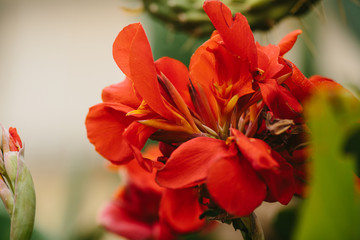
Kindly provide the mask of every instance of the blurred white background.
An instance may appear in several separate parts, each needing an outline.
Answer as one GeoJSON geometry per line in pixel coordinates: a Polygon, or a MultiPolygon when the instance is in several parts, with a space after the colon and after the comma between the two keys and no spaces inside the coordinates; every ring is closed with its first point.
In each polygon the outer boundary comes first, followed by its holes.
{"type": "MultiPolygon", "coordinates": [[[[144,17],[124,12],[121,8],[121,0],[0,0],[0,122],[6,127],[15,126],[26,146],[26,161],[33,175],[38,199],[36,225],[48,232],[60,233],[69,225],[75,222],[93,226],[99,206],[110,197],[116,186],[116,181],[108,179],[105,168],[105,161],[95,152],[93,147],[87,140],[84,122],[89,107],[101,101],[101,91],[105,86],[121,81],[124,77],[114,62],[112,56],[112,44],[119,31],[127,24],[140,21],[144,17]],[[71,195],[80,196],[81,200],[71,195]]],[[[312,42],[315,46],[315,57],[319,73],[343,83],[351,82],[359,86],[360,76],[360,48],[358,42],[348,34],[341,22],[334,20],[333,12],[326,10],[326,20],[317,22],[316,42],[312,42]]],[[[270,33],[272,43],[277,43],[284,34],[301,26],[290,20],[274,30],[276,34],[270,33]]],[[[287,57],[300,63],[296,55],[304,44],[300,45],[296,51],[287,57]]],[[[148,27],[147,33],[152,34],[148,27]]]]}

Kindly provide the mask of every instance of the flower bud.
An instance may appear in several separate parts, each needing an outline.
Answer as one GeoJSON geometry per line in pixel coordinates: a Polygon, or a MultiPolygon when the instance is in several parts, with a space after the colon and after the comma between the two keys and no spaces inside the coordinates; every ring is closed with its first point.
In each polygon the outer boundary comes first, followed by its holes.
{"type": "Polygon", "coordinates": [[[4,204],[11,218],[10,240],[21,239],[30,239],[32,232],[34,223],[35,211],[35,194],[33,182],[30,172],[24,162],[24,147],[22,146],[22,142],[15,128],[10,128],[7,130],[1,126],[2,133],[0,139],[0,197],[4,204]]]}

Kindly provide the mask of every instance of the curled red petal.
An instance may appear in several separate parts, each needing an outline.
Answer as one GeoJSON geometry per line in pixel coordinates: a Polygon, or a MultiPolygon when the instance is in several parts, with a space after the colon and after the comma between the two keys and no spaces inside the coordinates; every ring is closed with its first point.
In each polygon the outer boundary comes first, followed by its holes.
{"type": "Polygon", "coordinates": [[[218,0],[206,0],[203,6],[205,11],[209,17],[215,27],[223,39],[225,44],[230,51],[239,56],[242,60],[249,60],[251,69],[254,70],[257,66],[257,53],[253,34],[248,23],[246,17],[239,13],[236,13],[233,19],[231,11],[225,4],[218,0]]]}
{"type": "Polygon", "coordinates": [[[296,41],[298,36],[299,35],[303,32],[302,31],[298,29],[299,30],[295,30],[288,34],[280,41],[278,45],[280,49],[280,56],[282,56],[285,54],[292,48],[296,41]]]}
{"type": "Polygon", "coordinates": [[[127,115],[125,114],[133,109],[121,104],[107,103],[100,103],[90,108],[85,122],[87,130],[87,135],[89,140],[95,147],[96,151],[100,153],[104,157],[115,164],[125,164],[133,158],[133,154],[129,144],[123,134],[124,131],[129,124],[134,121],[134,118],[125,116],[127,115]]]}
{"type": "Polygon", "coordinates": [[[157,74],[149,42],[142,26],[140,23],[136,23],[127,26],[118,35],[113,45],[113,54],[115,62],[128,78],[132,81],[137,94],[146,101],[146,102],[152,109],[154,111],[160,115],[168,119],[173,119],[173,115],[169,111],[165,105],[161,95],[157,79],[157,74]]]}
{"type": "Polygon", "coordinates": [[[236,129],[231,129],[231,133],[235,138],[236,143],[241,153],[244,157],[252,166],[256,170],[271,169],[275,169],[279,166],[277,162],[272,157],[270,154],[270,147],[266,143],[259,139],[251,138],[246,137],[244,134],[236,129]]]}
{"type": "Polygon", "coordinates": [[[267,170],[260,173],[267,185],[269,190],[269,194],[273,201],[277,201],[284,205],[289,203],[293,196],[295,192],[295,181],[293,167],[283,159],[281,155],[275,151],[270,152],[275,160],[276,159],[279,164],[278,171],[271,171],[267,170]]]}
{"type": "Polygon", "coordinates": [[[286,86],[290,89],[291,94],[295,97],[301,102],[307,97],[316,89],[313,83],[306,78],[302,73],[296,66],[296,65],[291,62],[287,60],[286,60],[291,66],[293,72],[291,77],[286,80],[285,81],[286,86]]]}
{"type": "Polygon", "coordinates": [[[157,172],[156,181],[162,186],[173,189],[194,186],[205,181],[208,168],[216,161],[227,156],[231,156],[236,154],[236,149],[227,146],[224,141],[206,137],[198,137],[184,143],[172,153],[165,166],[157,172]]]}
{"type": "Polygon", "coordinates": [[[115,40],[113,44],[113,57],[115,61],[118,66],[126,76],[130,76],[130,68],[129,64],[130,50],[131,44],[132,46],[134,36],[138,30],[141,25],[140,23],[134,23],[125,27],[118,35],[115,40]]]}
{"type": "Polygon", "coordinates": [[[292,95],[290,91],[283,87],[278,84],[276,80],[272,79],[267,79],[264,81],[258,82],[259,86],[260,86],[262,95],[265,103],[273,114],[275,118],[290,119],[296,118],[302,111],[302,107],[296,98],[292,95]]]}
{"type": "Polygon", "coordinates": [[[233,157],[235,158],[228,158],[222,159],[216,162],[209,168],[207,181],[206,183],[210,194],[215,201],[224,209],[229,213],[239,216],[246,216],[253,212],[262,202],[265,198],[266,194],[266,185],[260,179],[248,161],[243,158],[233,157]]]}
{"type": "Polygon", "coordinates": [[[132,122],[126,129],[123,134],[127,139],[129,143],[141,150],[144,146],[146,142],[149,138],[157,129],[142,124],[138,122],[132,122]]]}
{"type": "Polygon", "coordinates": [[[268,46],[261,46],[261,45],[257,43],[256,45],[258,50],[258,67],[266,72],[260,77],[263,79],[272,78],[283,69],[283,65],[279,63],[279,54],[280,50],[278,46],[273,45],[269,44],[268,46]]]}
{"type": "Polygon", "coordinates": [[[160,205],[160,218],[165,220],[167,224],[178,233],[187,233],[196,231],[203,227],[205,223],[205,220],[199,218],[203,211],[203,207],[199,204],[198,197],[198,188],[186,188],[184,189],[178,189],[174,190],[170,189],[166,189],[162,197],[160,205]]]}
{"type": "Polygon", "coordinates": [[[122,82],[115,84],[109,86],[103,89],[102,94],[103,103],[104,102],[111,102],[120,103],[131,107],[135,109],[139,106],[141,102],[136,95],[134,90],[132,84],[131,80],[129,78],[125,78],[122,82]]]}
{"type": "Polygon", "coordinates": [[[133,82],[135,89],[139,94],[151,108],[155,112],[167,119],[174,119],[173,115],[169,109],[166,106],[161,95],[160,89],[157,78],[157,73],[152,55],[151,48],[144,30],[142,26],[138,25],[137,31],[135,32],[130,49],[129,60],[130,78],[133,82]]]}

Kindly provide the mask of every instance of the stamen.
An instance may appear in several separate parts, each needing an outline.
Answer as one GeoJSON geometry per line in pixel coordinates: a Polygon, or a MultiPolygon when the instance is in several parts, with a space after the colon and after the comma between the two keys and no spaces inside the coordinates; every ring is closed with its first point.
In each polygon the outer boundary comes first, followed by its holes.
{"type": "Polygon", "coordinates": [[[217,131],[218,129],[217,125],[211,110],[204,93],[200,85],[198,85],[199,92],[196,90],[190,78],[190,83],[188,87],[191,98],[195,108],[198,112],[201,118],[207,126],[208,126],[214,130],[217,131]]]}
{"type": "Polygon", "coordinates": [[[181,96],[177,90],[174,86],[163,73],[161,73],[164,85],[164,86],[180,112],[184,115],[186,119],[194,130],[197,132],[200,132],[198,128],[197,128],[191,115],[189,111],[188,107],[181,96]]]}
{"type": "Polygon", "coordinates": [[[168,131],[181,132],[185,132],[190,134],[194,134],[195,132],[190,128],[174,124],[162,119],[150,119],[148,120],[142,120],[138,121],[138,122],[147,126],[153,127],[159,129],[165,130],[168,131]]]}

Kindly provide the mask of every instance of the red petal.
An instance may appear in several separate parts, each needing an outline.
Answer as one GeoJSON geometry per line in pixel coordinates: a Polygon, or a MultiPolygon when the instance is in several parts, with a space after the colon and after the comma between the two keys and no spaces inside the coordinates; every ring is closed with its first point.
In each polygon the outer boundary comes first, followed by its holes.
{"type": "Polygon", "coordinates": [[[204,9],[207,14],[215,27],[223,39],[228,49],[237,55],[243,60],[248,59],[252,70],[256,69],[257,63],[257,55],[255,43],[253,34],[247,21],[245,17],[238,12],[233,19],[232,15],[231,10],[224,4],[220,1],[216,0],[207,0],[204,4],[204,9]]]}
{"type": "Polygon", "coordinates": [[[279,63],[279,51],[280,51],[279,47],[274,45],[262,46],[261,45],[257,43],[256,45],[258,50],[258,67],[266,72],[261,76],[262,79],[273,78],[276,74],[282,70],[284,66],[280,64],[279,63]]]}
{"type": "Polygon", "coordinates": [[[125,164],[133,158],[133,154],[126,139],[123,135],[125,128],[135,119],[132,117],[125,117],[126,113],[132,109],[121,104],[101,103],[90,108],[86,120],[87,135],[91,143],[95,145],[95,148],[101,155],[115,164],[125,164]]]}
{"type": "Polygon", "coordinates": [[[313,83],[308,80],[294,64],[287,60],[286,61],[291,64],[293,71],[291,78],[289,78],[284,82],[288,87],[293,96],[294,96],[302,102],[304,98],[308,97],[315,89],[315,87],[313,83]]]}
{"type": "Polygon", "coordinates": [[[191,105],[191,98],[188,90],[189,80],[189,75],[187,67],[181,62],[177,60],[167,57],[163,57],[159,59],[155,62],[155,64],[157,69],[166,76],[175,87],[182,97],[186,103],[186,104],[191,105]]]}
{"type": "Polygon", "coordinates": [[[139,94],[151,108],[154,111],[167,119],[174,119],[173,115],[165,105],[163,100],[161,94],[157,78],[157,73],[152,55],[151,48],[144,30],[139,24],[137,30],[133,37],[132,43],[130,47],[129,63],[130,71],[131,72],[130,77],[134,84],[135,89],[139,94]]]}
{"type": "Polygon", "coordinates": [[[216,60],[214,54],[212,53],[213,49],[219,48],[219,44],[214,40],[210,39],[198,48],[192,56],[191,58],[189,70],[190,77],[193,82],[198,82],[203,86],[206,93],[210,92],[210,85],[214,82],[218,82],[218,78],[217,73],[215,68],[216,64],[216,60]]]}
{"type": "Polygon", "coordinates": [[[151,48],[141,23],[135,23],[126,27],[120,32],[115,41],[113,47],[113,55],[116,63],[124,73],[128,77],[132,80],[136,91],[155,112],[168,119],[173,119],[173,115],[169,112],[162,99],[157,79],[157,75],[154,62],[152,55],[151,48]]]}
{"type": "Polygon", "coordinates": [[[157,129],[156,129],[152,127],[146,126],[140,123],[136,122],[132,122],[127,128],[124,132],[124,137],[126,137],[129,143],[141,150],[144,146],[146,142],[149,138],[157,129]]]}
{"type": "Polygon", "coordinates": [[[132,83],[128,78],[125,78],[122,82],[115,84],[109,86],[103,89],[102,94],[102,98],[104,102],[111,102],[120,103],[131,107],[135,109],[139,106],[141,102],[137,97],[135,93],[133,88],[132,83]]]}
{"type": "Polygon", "coordinates": [[[131,44],[132,46],[134,36],[138,30],[141,25],[140,23],[135,23],[127,26],[119,33],[114,42],[113,47],[113,57],[115,61],[118,66],[126,76],[130,76],[130,68],[129,64],[130,50],[131,44]]]}
{"type": "Polygon", "coordinates": [[[125,208],[123,208],[115,201],[108,204],[103,208],[99,217],[99,223],[103,226],[109,231],[126,238],[130,240],[137,240],[150,239],[152,236],[152,227],[151,225],[133,218],[133,216],[129,215],[125,208]]]}
{"type": "Polygon", "coordinates": [[[280,56],[282,56],[288,52],[293,46],[295,43],[297,39],[298,35],[299,35],[303,32],[300,30],[296,30],[288,34],[280,41],[278,45],[280,49],[280,56]]]}
{"type": "Polygon", "coordinates": [[[297,117],[302,111],[302,107],[298,101],[295,97],[291,95],[290,91],[279,85],[276,80],[272,79],[267,79],[264,81],[258,82],[259,86],[260,86],[262,95],[265,103],[269,108],[272,113],[273,113],[275,118],[292,119],[297,117]]]}
{"type": "Polygon", "coordinates": [[[199,230],[205,223],[204,219],[200,220],[199,216],[202,214],[203,210],[198,200],[198,188],[187,188],[183,189],[179,189],[175,190],[167,189],[164,191],[160,205],[160,218],[165,220],[171,228],[180,233],[187,233],[199,230]]]}
{"type": "Polygon", "coordinates": [[[172,153],[164,168],[158,171],[157,176],[157,182],[162,186],[169,188],[181,188],[194,186],[204,181],[206,177],[208,168],[216,161],[227,156],[231,156],[236,154],[236,150],[227,146],[224,141],[206,137],[199,137],[184,143],[172,153]]]}
{"type": "Polygon", "coordinates": [[[271,169],[275,169],[280,165],[274,160],[270,154],[271,149],[266,143],[259,139],[251,138],[246,137],[243,133],[235,129],[231,129],[232,136],[235,136],[236,143],[241,153],[244,157],[252,166],[256,170],[271,169]]]}
{"type": "Polygon", "coordinates": [[[211,196],[219,205],[229,213],[239,216],[243,216],[248,215],[254,211],[262,202],[265,198],[266,194],[266,186],[259,178],[248,162],[243,158],[233,157],[235,158],[230,158],[222,159],[214,163],[210,168],[208,172],[207,186],[211,196]]]}
{"type": "Polygon", "coordinates": [[[335,92],[340,90],[344,90],[344,88],[342,86],[331,79],[323,77],[323,76],[316,75],[309,77],[309,81],[319,90],[321,89],[330,92],[335,92]]]}
{"type": "Polygon", "coordinates": [[[132,161],[125,165],[126,166],[129,177],[134,184],[144,189],[148,189],[153,191],[156,192],[161,192],[163,188],[160,187],[155,181],[155,170],[151,173],[145,170],[144,169],[144,168],[139,165],[137,161],[132,161]]]}
{"type": "Polygon", "coordinates": [[[292,198],[294,194],[295,190],[295,182],[293,170],[293,167],[283,159],[279,153],[272,151],[272,157],[278,161],[279,165],[278,171],[261,171],[260,175],[261,174],[265,181],[269,189],[269,193],[273,199],[273,200],[278,201],[283,204],[288,204],[292,198]]]}
{"type": "Polygon", "coordinates": [[[9,144],[10,151],[19,151],[22,147],[22,142],[19,135],[18,134],[16,128],[10,127],[9,130],[10,139],[9,144]]]}

